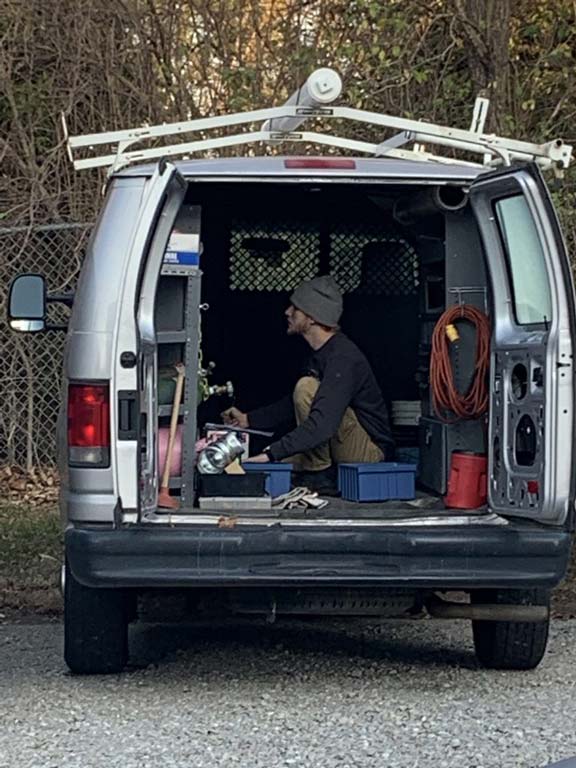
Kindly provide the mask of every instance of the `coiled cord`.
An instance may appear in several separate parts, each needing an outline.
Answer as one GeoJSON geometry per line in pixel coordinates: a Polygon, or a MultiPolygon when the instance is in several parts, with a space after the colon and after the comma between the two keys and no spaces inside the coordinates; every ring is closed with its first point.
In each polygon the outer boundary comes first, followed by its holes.
{"type": "Polygon", "coordinates": [[[487,379],[490,358],[490,343],[491,331],[488,317],[475,307],[468,305],[451,307],[443,313],[435,327],[432,339],[432,348],[430,368],[430,380],[434,410],[439,418],[445,422],[476,419],[480,418],[488,410],[489,398],[487,379]],[[476,327],[476,350],[474,374],[471,384],[465,394],[460,393],[456,388],[449,347],[460,337],[455,324],[465,320],[476,327]]]}

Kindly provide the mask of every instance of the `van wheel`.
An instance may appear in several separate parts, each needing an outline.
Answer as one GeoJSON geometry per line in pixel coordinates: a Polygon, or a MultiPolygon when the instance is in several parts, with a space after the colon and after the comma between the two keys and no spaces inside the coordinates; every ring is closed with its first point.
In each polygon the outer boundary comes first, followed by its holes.
{"type": "MultiPolygon", "coordinates": [[[[544,656],[547,644],[550,622],[549,618],[541,622],[472,621],[474,643],[477,659],[485,668],[508,670],[533,670],[540,662],[544,656]]],[[[472,603],[490,603],[514,605],[540,605],[550,606],[550,591],[539,589],[532,590],[482,590],[471,594],[472,603]]]]}
{"type": "Polygon", "coordinates": [[[74,577],[68,564],[66,562],[64,596],[64,654],[66,663],[73,674],[94,674],[117,673],[123,670],[128,660],[128,641],[129,601],[125,592],[121,590],[88,588],[78,582],[74,577]]]}

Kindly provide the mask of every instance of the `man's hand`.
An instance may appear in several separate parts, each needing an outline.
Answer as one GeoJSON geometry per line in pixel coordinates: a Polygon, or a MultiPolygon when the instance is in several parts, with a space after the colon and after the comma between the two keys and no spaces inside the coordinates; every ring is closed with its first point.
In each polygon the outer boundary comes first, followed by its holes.
{"type": "Polygon", "coordinates": [[[234,407],[232,407],[221,413],[221,417],[226,425],[228,425],[243,428],[248,428],[249,424],[247,414],[234,407]]]}
{"type": "Polygon", "coordinates": [[[262,453],[252,457],[248,458],[245,463],[268,463],[270,462],[270,458],[267,453],[262,453]]]}

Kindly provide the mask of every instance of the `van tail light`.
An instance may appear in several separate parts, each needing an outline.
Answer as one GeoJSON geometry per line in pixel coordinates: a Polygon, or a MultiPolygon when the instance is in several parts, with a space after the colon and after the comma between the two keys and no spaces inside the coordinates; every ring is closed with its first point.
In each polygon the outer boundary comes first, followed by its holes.
{"type": "Polygon", "coordinates": [[[110,411],[109,388],[108,384],[89,384],[73,383],[69,385],[68,398],[68,456],[70,466],[107,467],[110,462],[110,411]]]}

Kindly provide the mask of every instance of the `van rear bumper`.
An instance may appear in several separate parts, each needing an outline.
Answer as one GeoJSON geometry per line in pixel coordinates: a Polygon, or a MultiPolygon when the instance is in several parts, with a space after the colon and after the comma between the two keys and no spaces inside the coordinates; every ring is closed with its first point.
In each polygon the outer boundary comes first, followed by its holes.
{"type": "Polygon", "coordinates": [[[473,526],[358,529],[291,529],[278,526],[267,529],[230,530],[208,527],[167,529],[159,526],[122,529],[71,528],[66,533],[66,553],[74,578],[89,587],[167,587],[329,584],[459,589],[489,587],[514,588],[553,587],[565,576],[570,556],[571,534],[566,531],[545,529],[533,526],[509,526],[503,527],[473,526]]]}

